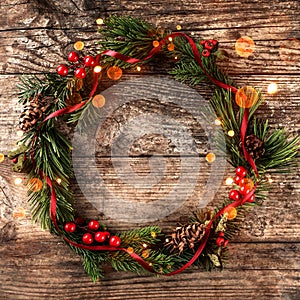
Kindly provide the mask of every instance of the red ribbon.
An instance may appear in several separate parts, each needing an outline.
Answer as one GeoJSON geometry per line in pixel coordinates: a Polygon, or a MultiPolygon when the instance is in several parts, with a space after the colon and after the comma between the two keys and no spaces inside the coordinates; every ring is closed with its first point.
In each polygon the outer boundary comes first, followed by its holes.
{"type": "MultiPolygon", "coordinates": [[[[203,65],[200,53],[196,44],[190,37],[182,33],[173,33],[161,40],[158,47],[153,48],[145,58],[141,59],[133,58],[112,50],[107,50],[96,56],[96,64],[97,66],[102,55],[107,55],[121,60],[131,64],[138,63],[149,59],[159,52],[168,39],[180,36],[185,37],[190,45],[196,61],[208,78],[215,84],[223,89],[230,90],[234,93],[237,93],[237,88],[219,81],[211,76],[207,71],[203,65]]],[[[249,200],[256,190],[257,183],[249,194],[245,195],[244,198],[239,201],[234,202],[221,209],[210,221],[206,227],[205,233],[194,256],[182,267],[174,271],[164,275],[169,276],[177,274],[181,272],[193,264],[201,254],[208,240],[211,228],[215,219],[219,217],[225,213],[227,208],[232,207],[237,207],[242,205],[249,200]]],[[[93,251],[123,251],[127,253],[138,263],[145,269],[153,273],[158,273],[145,260],[135,253],[123,248],[108,246],[79,244],[63,236],[64,240],[75,247],[93,251]]],[[[243,153],[246,160],[250,165],[258,177],[257,168],[254,161],[245,148],[244,143],[248,124],[249,110],[245,109],[241,127],[241,137],[243,153]]],[[[56,213],[57,201],[55,191],[52,182],[47,175],[46,180],[47,185],[50,187],[51,193],[50,216],[55,228],[60,232],[57,222],[56,213]]],[[[47,116],[43,121],[44,122],[54,117],[57,117],[77,110],[84,106],[87,101],[84,101],[79,104],[74,105],[74,106],[61,109],[47,116]]],[[[94,73],[94,81],[92,90],[89,96],[92,98],[97,88],[100,73],[94,73]]]]}

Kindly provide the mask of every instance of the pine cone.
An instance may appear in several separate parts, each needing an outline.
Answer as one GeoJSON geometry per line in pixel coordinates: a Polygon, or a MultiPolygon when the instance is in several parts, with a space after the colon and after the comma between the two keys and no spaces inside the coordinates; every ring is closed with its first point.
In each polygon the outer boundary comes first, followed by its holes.
{"type": "Polygon", "coordinates": [[[24,107],[22,112],[20,116],[19,123],[20,128],[25,132],[31,129],[36,123],[39,119],[41,119],[44,113],[50,104],[52,101],[53,103],[53,97],[44,97],[40,94],[39,94],[33,99],[29,100],[25,106],[24,107]]]}
{"type": "MultiPolygon", "coordinates": [[[[250,156],[254,159],[258,159],[264,155],[265,151],[264,145],[263,141],[253,134],[246,136],[244,144],[246,149],[250,156]]],[[[239,149],[241,153],[243,153],[242,146],[242,142],[240,142],[239,145],[239,149]]]]}
{"type": "Polygon", "coordinates": [[[195,223],[186,225],[179,227],[176,228],[174,233],[172,233],[169,240],[166,244],[168,246],[172,247],[171,252],[177,249],[179,250],[179,256],[183,251],[184,249],[187,245],[190,249],[194,249],[195,243],[199,242],[203,237],[205,233],[205,225],[201,223],[197,222],[195,223]]]}

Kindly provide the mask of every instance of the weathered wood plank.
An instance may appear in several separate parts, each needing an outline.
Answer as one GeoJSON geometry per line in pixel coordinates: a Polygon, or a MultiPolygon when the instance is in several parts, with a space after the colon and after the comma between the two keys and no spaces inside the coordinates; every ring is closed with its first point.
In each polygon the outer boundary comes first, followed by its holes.
{"type": "MultiPolygon", "coordinates": [[[[1,10],[0,21],[0,151],[5,153],[14,146],[20,109],[17,104],[16,75],[22,73],[39,73],[55,69],[58,63],[65,61],[66,55],[76,40],[84,40],[88,49],[92,49],[97,38],[95,19],[115,13],[140,17],[163,27],[175,28],[178,23],[182,26],[182,31],[189,33],[194,32],[196,39],[214,37],[220,41],[220,47],[228,52],[229,60],[220,63],[221,67],[229,72],[237,83],[252,85],[262,89],[267,102],[259,109],[258,116],[269,117],[272,126],[286,127],[292,133],[299,134],[300,96],[299,80],[300,66],[299,38],[300,30],[299,1],[223,1],[213,0],[201,2],[194,0],[115,1],[51,0],[3,0],[0,5],[1,10]],[[247,59],[238,57],[234,50],[234,42],[242,35],[252,36],[256,44],[256,51],[247,59]],[[266,93],[267,84],[275,81],[280,85],[278,94],[271,96],[266,93]]],[[[31,225],[29,211],[24,187],[14,185],[14,178],[21,175],[11,173],[9,162],[0,164],[0,184],[5,185],[9,201],[0,193],[0,279],[1,299],[159,299],[299,299],[299,196],[300,188],[299,171],[287,176],[272,175],[273,183],[268,199],[262,207],[256,207],[242,225],[241,232],[230,244],[232,255],[225,271],[209,273],[189,270],[183,274],[169,278],[145,276],[139,277],[130,273],[113,273],[110,268],[106,268],[106,279],[93,285],[82,269],[80,260],[58,238],[40,230],[38,225],[31,225]],[[22,220],[14,212],[20,207],[26,208],[26,216],[22,220]]],[[[154,149],[160,153],[168,154],[164,156],[175,168],[178,162],[175,154],[164,141],[152,137],[133,148],[133,154],[150,154],[154,149]]],[[[203,167],[203,177],[190,200],[181,211],[157,222],[166,230],[185,220],[194,204],[208,174],[203,167]]],[[[81,193],[78,186],[74,185],[78,208],[84,217],[98,217],[99,213],[81,193]]],[[[106,157],[99,157],[98,169],[104,174],[109,188],[116,189],[119,184],[106,157]]],[[[132,159],[133,170],[142,175],[149,174],[148,158],[142,157],[132,159]]],[[[164,62],[158,66],[152,65],[143,70],[142,74],[166,74],[168,63],[164,62]]],[[[116,230],[124,230],[136,226],[103,217],[110,227],[116,230]]],[[[228,187],[222,186],[212,205],[222,198],[228,191],[228,187]]],[[[201,85],[196,89],[208,100],[210,93],[206,86],[201,85]]],[[[176,169],[168,168],[166,176],[170,181],[176,169]]],[[[127,193],[129,201],[136,201],[136,193],[127,193]]],[[[182,123],[192,125],[187,116],[182,116],[182,123]]],[[[83,164],[78,163],[79,170],[86,171],[83,164]]],[[[118,161],[129,161],[125,154],[118,161]]],[[[201,156],[205,155],[202,145],[199,149],[201,156]]],[[[132,75],[124,75],[123,79],[131,79],[132,75]]],[[[231,175],[233,169],[229,168],[226,175],[231,175]]],[[[111,141],[107,134],[106,138],[107,146],[111,141]]],[[[114,123],[105,124],[115,128],[114,123]]]]}
{"type": "Polygon", "coordinates": [[[188,299],[195,297],[221,299],[227,298],[234,299],[257,297],[264,299],[280,299],[284,296],[291,297],[286,299],[296,299],[297,291],[297,275],[299,275],[299,256],[296,255],[300,244],[294,243],[276,243],[234,244],[230,245],[231,255],[229,263],[222,273],[217,272],[191,271],[170,278],[146,276],[138,278],[132,273],[113,273],[107,268],[106,273],[106,278],[94,285],[84,275],[80,267],[80,260],[71,254],[69,249],[56,238],[50,238],[49,234],[45,233],[34,227],[19,225],[16,238],[6,242],[5,247],[1,247],[0,254],[7,259],[0,261],[0,269],[5,268],[6,272],[2,274],[2,293],[3,299],[42,299],[46,298],[71,299],[94,299],[100,297],[107,299],[169,299],[180,296],[188,299]],[[35,282],[39,282],[38,288],[35,282]]]}

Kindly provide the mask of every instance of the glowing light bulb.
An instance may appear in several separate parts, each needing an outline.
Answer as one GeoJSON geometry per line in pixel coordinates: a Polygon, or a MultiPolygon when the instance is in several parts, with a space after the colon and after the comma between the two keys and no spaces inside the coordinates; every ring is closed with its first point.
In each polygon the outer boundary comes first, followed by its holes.
{"type": "Polygon", "coordinates": [[[94,67],[94,73],[100,73],[102,71],[102,67],[98,65],[94,67]]]}
{"type": "Polygon", "coordinates": [[[191,32],[191,35],[194,36],[195,34],[195,32],[191,32]]]}
{"type": "Polygon", "coordinates": [[[18,137],[22,137],[24,133],[22,130],[18,130],[16,133],[18,137]]]}
{"type": "Polygon", "coordinates": [[[21,177],[20,179],[19,177],[14,180],[15,185],[20,185],[22,182],[23,181],[21,177]]]}
{"type": "Polygon", "coordinates": [[[58,184],[61,184],[62,180],[61,178],[57,178],[56,181],[58,184]]]}
{"type": "Polygon", "coordinates": [[[270,83],[268,86],[267,90],[268,94],[271,94],[272,95],[277,93],[278,91],[278,87],[277,83],[273,82],[274,83],[270,83]]]}
{"type": "Polygon", "coordinates": [[[139,66],[137,66],[136,69],[139,73],[141,71],[141,67],[139,66]]]}
{"type": "Polygon", "coordinates": [[[228,185],[232,185],[232,184],[234,181],[234,179],[230,177],[229,177],[225,180],[225,184],[228,185]]]}
{"type": "Polygon", "coordinates": [[[216,158],[216,157],[214,153],[208,153],[206,156],[206,161],[210,163],[214,162],[216,158]]]}
{"type": "Polygon", "coordinates": [[[97,25],[102,25],[104,22],[104,20],[100,18],[99,17],[96,21],[97,25]]]}
{"type": "Polygon", "coordinates": [[[181,30],[182,29],[181,25],[178,24],[176,27],[177,30],[181,30]]]}
{"type": "Polygon", "coordinates": [[[143,247],[146,248],[149,246],[145,243],[143,243],[143,247]]]}
{"type": "Polygon", "coordinates": [[[172,37],[169,37],[168,39],[171,43],[173,39],[172,38],[172,37]]]}
{"type": "Polygon", "coordinates": [[[222,123],[220,119],[217,119],[214,121],[215,125],[220,126],[222,123]]]}
{"type": "Polygon", "coordinates": [[[230,130],[227,132],[228,136],[233,137],[235,134],[236,133],[232,130],[230,130]]]}

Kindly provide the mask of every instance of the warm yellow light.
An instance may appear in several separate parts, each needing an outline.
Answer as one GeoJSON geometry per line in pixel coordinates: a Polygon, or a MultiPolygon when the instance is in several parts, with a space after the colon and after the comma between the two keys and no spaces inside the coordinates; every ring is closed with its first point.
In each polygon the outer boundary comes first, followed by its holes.
{"type": "Polygon", "coordinates": [[[146,248],[149,246],[145,243],[143,243],[143,247],[146,248]]]}
{"type": "Polygon", "coordinates": [[[230,177],[229,177],[225,180],[225,184],[228,185],[232,185],[234,181],[234,179],[230,177]]]}
{"type": "Polygon", "coordinates": [[[206,156],[206,161],[210,163],[214,162],[216,158],[216,157],[214,153],[208,153],[206,156]]]}
{"type": "Polygon", "coordinates": [[[191,35],[194,36],[195,34],[195,32],[191,32],[191,35]]]}
{"type": "Polygon", "coordinates": [[[92,103],[94,107],[98,108],[102,108],[105,104],[105,97],[103,95],[99,94],[97,96],[96,94],[92,100],[92,103]]]}
{"type": "Polygon", "coordinates": [[[18,137],[22,137],[24,133],[22,130],[18,130],[16,133],[18,137]]]}
{"type": "Polygon", "coordinates": [[[62,180],[61,178],[57,178],[56,181],[58,184],[61,184],[62,180]]]}
{"type": "Polygon", "coordinates": [[[23,181],[21,177],[20,179],[19,177],[14,180],[15,185],[20,185],[22,182],[23,181]]]}
{"type": "Polygon", "coordinates": [[[100,73],[102,71],[102,67],[98,65],[94,67],[94,73],[100,73]]]}
{"type": "Polygon", "coordinates": [[[253,39],[248,36],[242,36],[237,40],[235,44],[235,48],[236,52],[239,56],[247,58],[251,55],[252,55],[255,49],[255,44],[253,40],[253,39]]]}
{"type": "Polygon", "coordinates": [[[236,133],[232,130],[230,130],[227,132],[228,136],[233,137],[235,134],[236,133]]]}
{"type": "Polygon", "coordinates": [[[137,66],[136,69],[139,73],[141,71],[141,67],[139,66],[137,66]]]}
{"type": "Polygon", "coordinates": [[[168,39],[171,43],[173,39],[172,38],[172,37],[169,37],[168,39]]]}
{"type": "Polygon", "coordinates": [[[4,161],[5,157],[6,156],[2,153],[0,153],[0,163],[4,161]]]}
{"type": "Polygon", "coordinates": [[[169,241],[168,237],[167,239],[166,237],[165,242],[168,243],[169,241]]]}
{"type": "Polygon", "coordinates": [[[102,25],[104,22],[104,20],[100,18],[99,17],[96,21],[97,25],[102,25]]]}
{"type": "Polygon", "coordinates": [[[178,24],[176,27],[177,30],[181,30],[182,29],[181,25],[178,24]]]}
{"type": "Polygon", "coordinates": [[[273,182],[273,180],[270,176],[268,179],[268,183],[272,184],[271,183],[273,182]]]}
{"type": "Polygon", "coordinates": [[[76,41],[78,42],[74,43],[74,49],[78,51],[82,50],[84,47],[84,42],[80,41],[76,41]]]}
{"type": "Polygon", "coordinates": [[[278,91],[278,87],[277,83],[273,82],[274,83],[270,83],[268,86],[267,90],[268,94],[276,94],[278,91]]]}
{"type": "Polygon", "coordinates": [[[214,121],[215,125],[220,126],[222,123],[220,119],[217,119],[214,121]]]}
{"type": "Polygon", "coordinates": [[[174,60],[178,60],[178,57],[176,56],[175,55],[174,60]]]}

